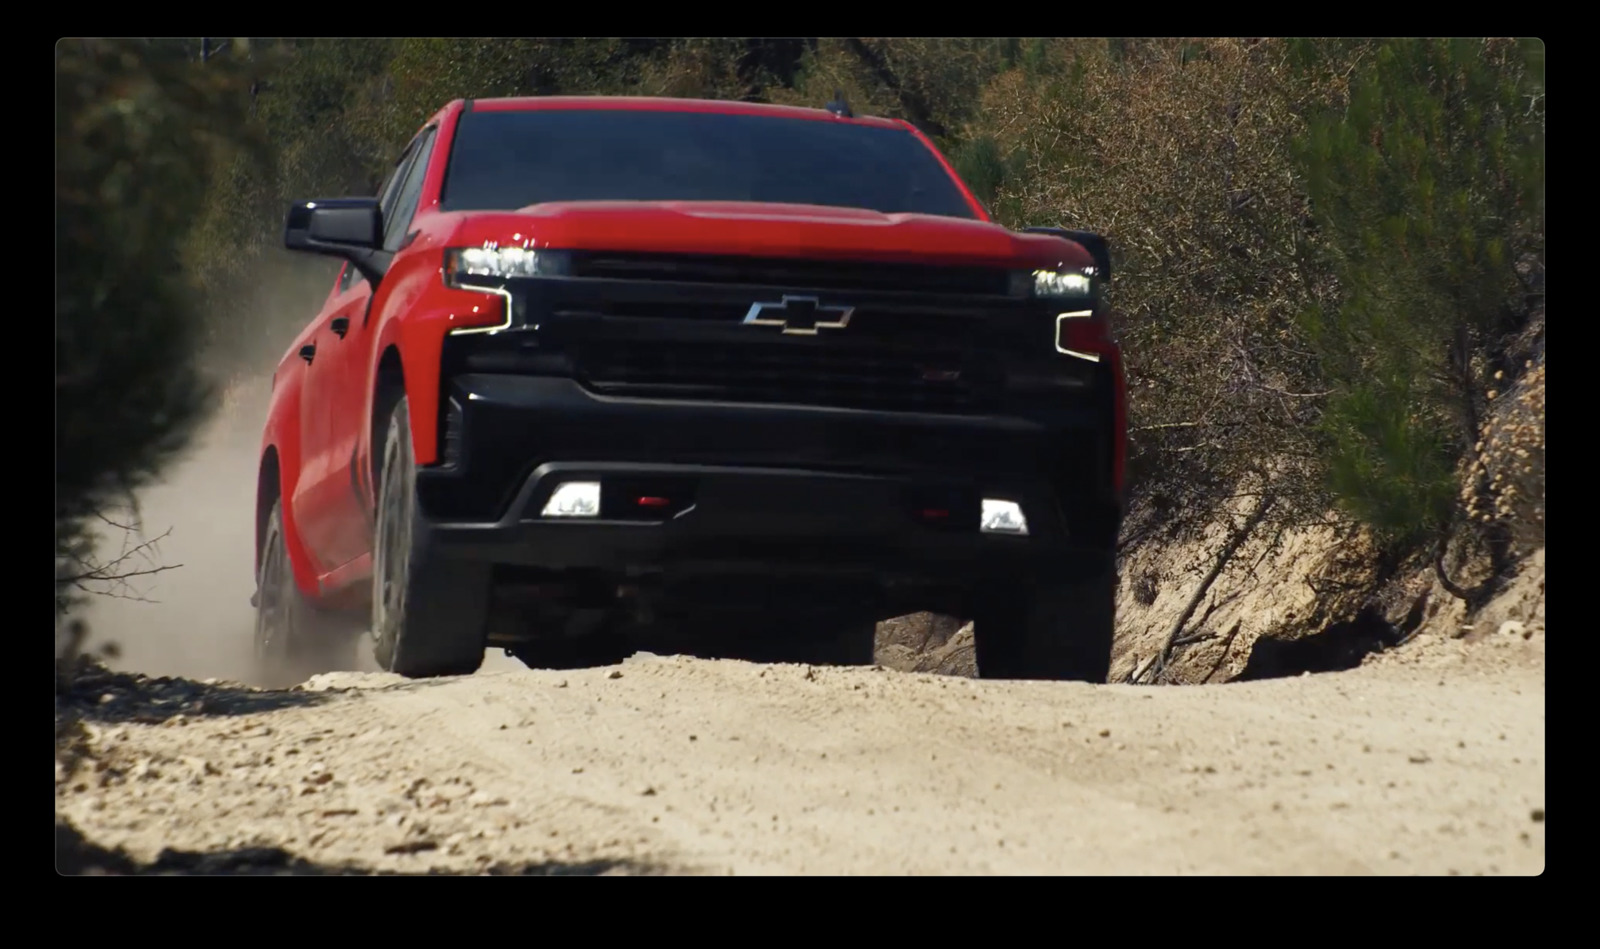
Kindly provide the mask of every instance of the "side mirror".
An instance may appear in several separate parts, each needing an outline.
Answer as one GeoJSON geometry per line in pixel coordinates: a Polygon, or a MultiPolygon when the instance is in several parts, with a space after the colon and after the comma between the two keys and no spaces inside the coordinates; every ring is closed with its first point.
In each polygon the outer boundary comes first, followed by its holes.
{"type": "Polygon", "coordinates": [[[1028,233],[1041,233],[1059,237],[1080,244],[1094,258],[1100,279],[1110,282],[1112,272],[1108,241],[1101,235],[1094,232],[1051,227],[1028,227],[1023,230],[1028,233]]]}
{"type": "Polygon", "coordinates": [[[382,248],[383,236],[382,218],[378,198],[359,197],[300,201],[291,205],[286,218],[284,246],[290,250],[338,257],[349,260],[375,287],[386,269],[389,256],[382,248]]]}

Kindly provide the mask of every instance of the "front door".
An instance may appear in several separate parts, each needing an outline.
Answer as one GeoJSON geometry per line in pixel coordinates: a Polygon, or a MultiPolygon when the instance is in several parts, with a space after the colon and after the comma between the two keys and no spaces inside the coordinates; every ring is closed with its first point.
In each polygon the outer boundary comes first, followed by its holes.
{"type": "Polygon", "coordinates": [[[359,330],[371,292],[367,282],[356,276],[352,281],[348,264],[338,287],[324,306],[309,341],[314,348],[301,385],[301,472],[294,498],[296,525],[321,574],[326,574],[351,559],[344,543],[339,479],[345,471],[334,436],[340,416],[351,412],[345,401],[345,380],[351,370],[351,339],[359,330]]]}
{"type": "MultiPolygon", "coordinates": [[[[330,468],[326,496],[329,551],[341,566],[371,552],[373,540],[373,516],[370,469],[364,471],[358,453],[364,431],[373,421],[366,414],[372,368],[376,366],[377,314],[370,310],[373,292],[369,284],[357,274],[344,314],[348,320],[343,338],[332,343],[328,398],[334,410],[327,420],[330,468]]],[[[407,233],[419,203],[422,184],[430,159],[435,129],[430,126],[414,139],[401,163],[396,187],[383,206],[384,250],[397,255],[405,248],[407,233]]]]}

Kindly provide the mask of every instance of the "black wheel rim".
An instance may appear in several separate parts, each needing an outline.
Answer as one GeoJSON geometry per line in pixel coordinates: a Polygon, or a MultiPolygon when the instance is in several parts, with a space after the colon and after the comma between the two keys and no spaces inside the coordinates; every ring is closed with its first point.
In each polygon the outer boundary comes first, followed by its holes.
{"type": "Polygon", "coordinates": [[[263,557],[262,571],[259,585],[255,635],[256,658],[263,663],[276,663],[284,657],[292,632],[288,597],[292,594],[286,587],[286,582],[292,582],[281,548],[281,534],[274,533],[263,557]]]}

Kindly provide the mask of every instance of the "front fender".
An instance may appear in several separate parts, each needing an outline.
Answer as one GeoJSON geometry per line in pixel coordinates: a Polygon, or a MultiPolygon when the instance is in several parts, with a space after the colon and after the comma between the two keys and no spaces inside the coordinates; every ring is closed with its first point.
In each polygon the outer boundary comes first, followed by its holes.
{"type": "MultiPolygon", "coordinates": [[[[434,286],[415,287],[415,292],[407,293],[408,286],[399,286],[383,300],[374,303],[383,307],[368,375],[367,416],[377,422],[378,372],[385,354],[393,350],[399,357],[411,421],[414,458],[418,466],[437,462],[439,450],[438,422],[441,393],[441,365],[444,340],[451,332],[463,329],[488,329],[502,324],[509,317],[506,299],[493,293],[450,289],[438,283],[437,269],[427,270],[434,286]]],[[[371,440],[381,427],[372,424],[364,433],[363,457],[371,459],[376,449],[371,440]]]]}

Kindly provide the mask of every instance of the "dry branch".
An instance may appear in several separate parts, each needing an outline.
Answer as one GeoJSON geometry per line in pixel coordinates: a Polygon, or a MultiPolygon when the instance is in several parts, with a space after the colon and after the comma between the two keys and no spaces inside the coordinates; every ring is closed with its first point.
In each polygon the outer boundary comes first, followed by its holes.
{"type": "Polygon", "coordinates": [[[1170,631],[1160,652],[1156,670],[1157,676],[1165,668],[1185,626],[1201,601],[1244,542],[1265,517],[1274,502],[1274,495],[1266,494],[1261,497],[1252,513],[1233,533],[1170,631]]]}
{"type": "Polygon", "coordinates": [[[1155,653],[1139,664],[1130,672],[1125,681],[1128,683],[1138,683],[1158,657],[1159,653],[1155,653]]]}
{"type": "Polygon", "coordinates": [[[1210,681],[1226,660],[1234,640],[1242,624],[1242,620],[1235,622],[1224,640],[1221,652],[1212,667],[1201,681],[1203,683],[1210,681]]]}

